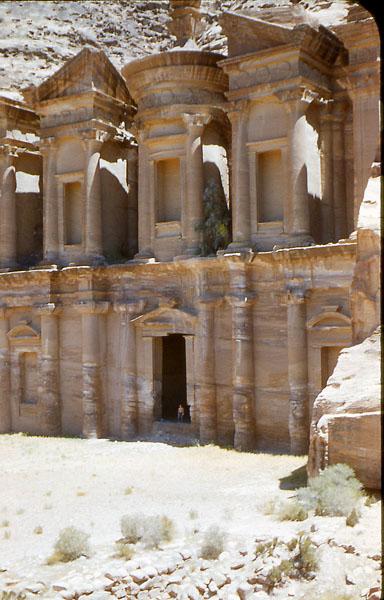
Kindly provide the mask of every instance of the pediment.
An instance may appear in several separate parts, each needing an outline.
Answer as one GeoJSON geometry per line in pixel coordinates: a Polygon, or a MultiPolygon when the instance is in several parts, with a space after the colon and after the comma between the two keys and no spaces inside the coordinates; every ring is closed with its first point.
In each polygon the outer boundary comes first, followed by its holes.
{"type": "Polygon", "coordinates": [[[137,326],[143,328],[143,334],[145,334],[152,331],[154,335],[163,333],[175,333],[187,335],[193,334],[195,330],[196,317],[190,313],[179,309],[166,306],[164,307],[160,307],[133,320],[133,323],[137,326]]]}
{"type": "Polygon", "coordinates": [[[131,104],[132,100],[123,78],[102,50],[96,50],[92,48],[84,48],[81,52],[67,62],[50,77],[38,86],[24,90],[25,99],[33,104],[94,91],[98,91],[125,103],[131,104]]]}
{"type": "Polygon", "coordinates": [[[307,323],[307,328],[311,329],[330,328],[351,327],[351,318],[339,312],[335,311],[325,311],[311,318],[307,323]]]}
{"type": "Polygon", "coordinates": [[[35,342],[40,343],[40,334],[34,329],[30,326],[24,323],[18,325],[14,327],[8,332],[7,336],[10,342],[35,342]]]}
{"type": "Polygon", "coordinates": [[[228,53],[229,57],[233,57],[267,49],[292,43],[292,29],[286,26],[271,23],[252,17],[230,12],[225,12],[220,19],[220,24],[224,32],[228,39],[228,53]]]}

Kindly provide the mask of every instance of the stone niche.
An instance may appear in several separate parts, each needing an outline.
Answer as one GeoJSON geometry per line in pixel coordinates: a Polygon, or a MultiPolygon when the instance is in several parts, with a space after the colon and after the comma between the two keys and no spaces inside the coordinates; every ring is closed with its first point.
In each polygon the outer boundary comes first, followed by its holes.
{"type": "Polygon", "coordinates": [[[194,50],[174,51],[157,55],[130,62],[122,71],[132,95],[138,106],[138,111],[135,119],[137,140],[139,145],[139,258],[154,257],[158,260],[167,261],[177,256],[192,256],[201,253],[204,210],[203,200],[204,191],[210,183],[216,186],[221,197],[228,205],[228,139],[229,125],[225,112],[227,77],[216,64],[223,56],[194,50]]]}

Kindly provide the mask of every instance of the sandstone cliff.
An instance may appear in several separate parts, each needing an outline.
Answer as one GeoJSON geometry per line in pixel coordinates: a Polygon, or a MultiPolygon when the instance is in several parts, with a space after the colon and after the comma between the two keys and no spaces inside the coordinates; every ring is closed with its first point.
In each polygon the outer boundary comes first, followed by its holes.
{"type": "MultiPolygon", "coordinates": [[[[117,0],[25,1],[6,0],[0,3],[0,94],[22,99],[20,90],[32,84],[38,84],[52,74],[67,60],[79,52],[86,45],[103,49],[118,69],[133,59],[150,53],[168,50],[175,44],[175,39],[167,29],[170,13],[168,0],[117,0]]],[[[218,22],[218,17],[226,10],[251,14],[267,20],[291,23],[310,20],[311,24],[321,24],[332,28],[353,17],[354,10],[358,10],[358,4],[344,0],[312,0],[306,1],[274,0],[272,4],[267,0],[202,0],[201,9],[204,16],[204,29],[198,41],[199,48],[226,53],[226,39],[218,22]]]]}
{"type": "Polygon", "coordinates": [[[381,462],[380,441],[380,332],[378,328],[369,338],[357,345],[342,351],[335,369],[326,386],[315,401],[311,429],[311,438],[308,467],[309,476],[315,475],[328,464],[347,463],[354,469],[359,479],[369,488],[380,488],[380,466],[381,462]]]}

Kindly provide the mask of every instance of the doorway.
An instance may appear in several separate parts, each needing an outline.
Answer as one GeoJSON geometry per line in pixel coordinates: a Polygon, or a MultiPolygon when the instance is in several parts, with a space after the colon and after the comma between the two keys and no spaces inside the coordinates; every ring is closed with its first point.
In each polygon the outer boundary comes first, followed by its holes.
{"type": "Polygon", "coordinates": [[[186,349],[184,336],[179,334],[171,334],[162,338],[162,381],[161,404],[161,413],[162,419],[168,420],[177,421],[178,406],[181,404],[184,409],[184,422],[190,422],[190,414],[187,402],[186,367],[186,349]]]}

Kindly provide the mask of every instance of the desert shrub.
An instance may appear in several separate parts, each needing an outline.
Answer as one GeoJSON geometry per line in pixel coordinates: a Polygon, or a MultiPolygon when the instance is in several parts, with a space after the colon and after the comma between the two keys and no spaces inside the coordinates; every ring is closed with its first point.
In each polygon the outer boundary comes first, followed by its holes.
{"type": "Polygon", "coordinates": [[[39,535],[41,535],[43,532],[43,527],[41,526],[36,526],[34,529],[33,533],[39,535]]]}
{"type": "Polygon", "coordinates": [[[140,541],[148,548],[158,547],[161,542],[168,542],[172,540],[175,532],[174,522],[166,516],[150,516],[137,513],[123,516],[121,520],[121,531],[126,543],[135,544],[140,541]]]}
{"type": "Polygon", "coordinates": [[[267,515],[271,515],[275,513],[278,502],[277,498],[269,498],[265,503],[261,505],[260,509],[263,514],[267,515]]]}
{"type": "Polygon", "coordinates": [[[48,560],[48,564],[53,564],[59,562],[67,562],[75,560],[81,556],[87,556],[89,552],[88,534],[72,526],[70,526],[60,531],[58,538],[54,546],[54,553],[48,560]]]}
{"type": "Polygon", "coordinates": [[[297,493],[297,500],[308,510],[314,510],[316,515],[343,516],[348,516],[354,508],[356,509],[362,498],[362,485],[355,476],[353,471],[348,465],[342,464],[338,464],[327,467],[316,477],[309,480],[308,487],[299,489],[297,493]]]}
{"type": "Polygon", "coordinates": [[[6,519],[1,522],[1,527],[9,527],[10,525],[10,524],[9,520],[6,519]]]}
{"type": "Polygon", "coordinates": [[[296,501],[284,501],[279,504],[277,508],[277,514],[278,518],[282,521],[286,520],[293,521],[302,521],[308,518],[308,513],[304,507],[300,503],[296,501]]]}
{"type": "Polygon", "coordinates": [[[304,535],[300,535],[298,539],[297,549],[297,553],[294,558],[294,564],[298,571],[301,576],[306,576],[316,571],[318,566],[318,562],[316,552],[316,548],[313,542],[309,536],[304,535]]]}
{"type": "Polygon", "coordinates": [[[192,520],[194,520],[198,518],[198,511],[197,511],[193,509],[192,508],[189,512],[189,518],[192,520]]]}
{"type": "Polygon", "coordinates": [[[134,549],[133,545],[128,543],[124,540],[118,540],[116,543],[116,557],[126,559],[124,560],[129,560],[133,557],[134,553],[134,549]]]}
{"type": "Polygon", "coordinates": [[[133,489],[135,489],[131,486],[129,486],[125,488],[124,493],[125,495],[129,495],[133,493],[133,489]]]}
{"type": "Polygon", "coordinates": [[[208,560],[213,560],[218,558],[220,554],[224,551],[226,540],[226,534],[221,528],[216,525],[212,525],[212,526],[208,528],[204,535],[201,547],[200,554],[201,558],[208,560]]]}
{"type": "Polygon", "coordinates": [[[268,574],[268,578],[267,587],[268,591],[272,591],[274,587],[283,581],[285,577],[289,577],[294,571],[294,565],[291,560],[285,559],[280,562],[279,564],[272,567],[268,574]]]}
{"type": "Polygon", "coordinates": [[[256,545],[255,554],[257,555],[261,554],[265,554],[269,556],[273,555],[275,549],[279,543],[278,537],[274,537],[271,541],[261,542],[256,545]]]}
{"type": "Polygon", "coordinates": [[[124,538],[128,543],[135,544],[142,539],[143,531],[143,521],[145,518],[145,516],[141,514],[137,513],[132,515],[124,515],[121,519],[121,531],[124,538]]]}
{"type": "Polygon", "coordinates": [[[7,528],[4,532],[3,537],[5,539],[10,539],[11,535],[11,531],[8,529],[7,528]]]}
{"type": "Polygon", "coordinates": [[[346,519],[346,525],[350,527],[354,527],[359,521],[359,514],[357,510],[355,509],[353,509],[346,519]]]}

